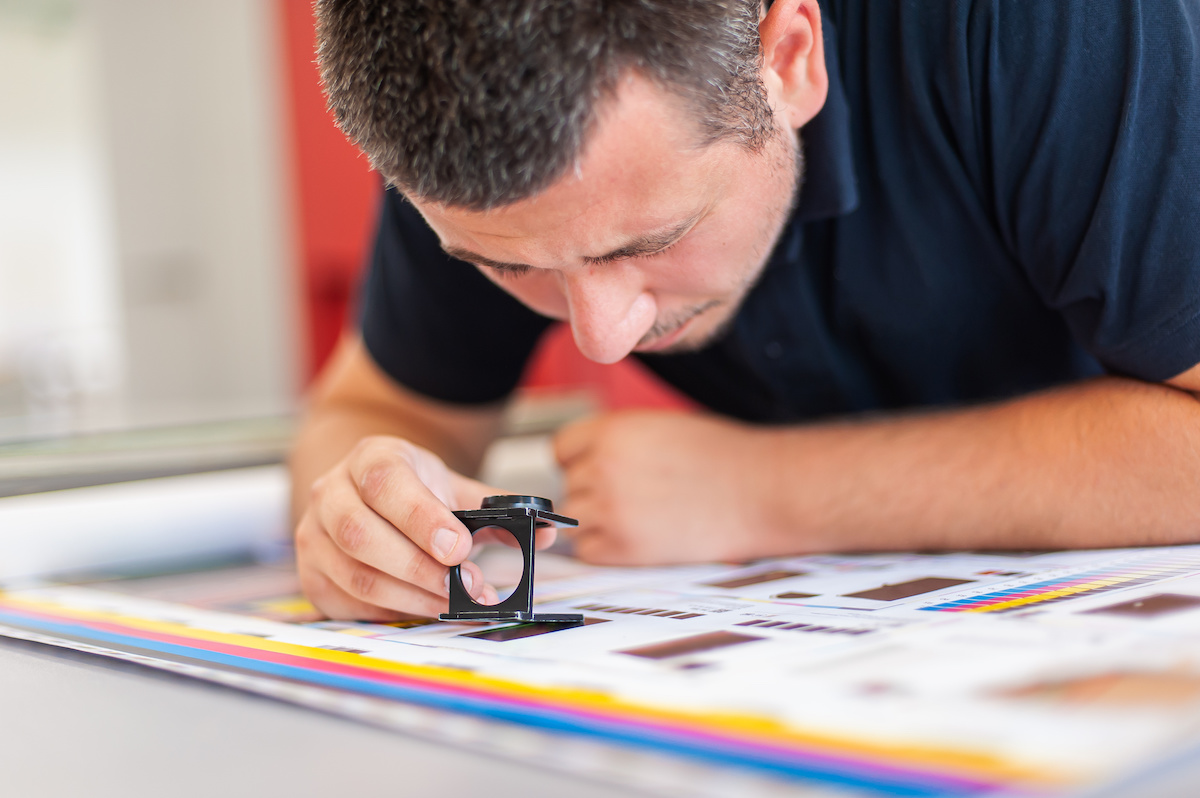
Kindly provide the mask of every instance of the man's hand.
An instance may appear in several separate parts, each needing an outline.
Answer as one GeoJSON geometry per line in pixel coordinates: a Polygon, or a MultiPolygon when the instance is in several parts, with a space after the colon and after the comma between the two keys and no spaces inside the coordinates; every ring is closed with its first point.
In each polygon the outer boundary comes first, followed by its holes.
{"type": "Polygon", "coordinates": [[[770,438],[754,428],[710,416],[673,412],[638,411],[602,415],[567,426],[555,438],[556,456],[564,470],[565,502],[561,512],[581,520],[575,535],[576,554],[582,559],[601,564],[653,564],[746,559],[770,554],[759,534],[764,527],[756,515],[762,511],[771,463],[770,438]]]}
{"type": "Polygon", "coordinates": [[[1196,543],[1200,538],[1200,408],[1191,392],[1200,388],[1199,366],[1163,386],[1114,377],[1102,377],[1001,402],[964,408],[779,427],[754,427],[697,416],[639,412],[606,416],[565,429],[558,439],[558,455],[566,470],[566,513],[582,520],[578,549],[582,558],[604,563],[660,563],[674,561],[735,560],[818,551],[1094,547],[1196,543]]]}
{"type": "MultiPolygon", "coordinates": [[[[313,483],[310,502],[296,528],[296,555],[303,591],[318,609],[331,618],[386,621],[414,615],[431,617],[447,610],[449,566],[464,563],[472,548],[472,536],[452,513],[452,509],[477,509],[483,497],[503,492],[453,472],[436,455],[401,438],[379,436],[363,439],[344,459],[313,483]]],[[[470,562],[463,564],[462,581],[475,600],[487,604],[497,603],[496,589],[485,583],[479,568],[470,562]]],[[[538,548],[552,544],[555,532],[551,529],[538,531],[538,548]]],[[[476,534],[476,542],[487,542],[486,529],[476,534]]]]}

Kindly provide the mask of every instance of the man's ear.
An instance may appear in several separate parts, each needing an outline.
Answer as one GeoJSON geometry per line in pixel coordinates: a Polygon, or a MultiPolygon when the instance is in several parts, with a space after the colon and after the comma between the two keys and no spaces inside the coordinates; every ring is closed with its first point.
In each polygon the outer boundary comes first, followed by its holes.
{"type": "Polygon", "coordinates": [[[773,106],[791,128],[798,129],[812,119],[824,105],[828,90],[828,75],[826,68],[821,27],[821,15],[816,0],[775,0],[760,22],[759,30],[763,56],[763,79],[773,106]]]}

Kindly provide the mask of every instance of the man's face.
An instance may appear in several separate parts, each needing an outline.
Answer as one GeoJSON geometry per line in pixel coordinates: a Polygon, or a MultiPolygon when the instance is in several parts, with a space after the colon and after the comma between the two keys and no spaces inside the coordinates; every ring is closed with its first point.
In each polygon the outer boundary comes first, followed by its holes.
{"type": "Polygon", "coordinates": [[[535,197],[485,212],[413,200],[449,254],[477,265],[488,278],[535,311],[570,324],[578,349],[591,360],[612,364],[632,352],[685,352],[704,346],[725,328],[761,272],[787,218],[798,183],[797,138],[783,126],[762,151],[753,154],[731,139],[701,147],[692,116],[675,97],[633,73],[623,80],[613,99],[604,104],[576,167],[535,197]]]}

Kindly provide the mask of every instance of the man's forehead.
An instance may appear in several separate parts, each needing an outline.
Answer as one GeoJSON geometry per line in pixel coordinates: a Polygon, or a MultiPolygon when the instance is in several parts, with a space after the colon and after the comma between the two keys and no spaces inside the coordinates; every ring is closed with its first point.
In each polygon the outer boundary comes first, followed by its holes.
{"type": "MultiPolygon", "coordinates": [[[[474,210],[413,200],[448,249],[455,248],[491,255],[487,250],[509,251],[506,261],[523,242],[571,241],[574,248],[587,247],[589,251],[571,255],[597,255],[619,246],[623,240],[654,234],[683,223],[708,208],[731,172],[730,159],[745,151],[735,144],[720,142],[696,148],[692,119],[679,113],[678,104],[666,98],[668,93],[646,79],[632,78],[623,82],[614,99],[602,108],[577,164],[550,187],[530,198],[487,210],[474,210]]],[[[545,252],[544,256],[561,257],[562,252],[545,252]]]]}

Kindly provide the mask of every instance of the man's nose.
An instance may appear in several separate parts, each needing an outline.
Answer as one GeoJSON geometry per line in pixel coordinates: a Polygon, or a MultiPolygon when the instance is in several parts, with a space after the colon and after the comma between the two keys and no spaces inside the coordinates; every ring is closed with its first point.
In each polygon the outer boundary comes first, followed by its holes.
{"type": "Polygon", "coordinates": [[[590,360],[601,363],[614,363],[627,356],[654,324],[657,310],[653,296],[646,291],[637,271],[622,264],[599,264],[565,276],[565,285],[573,337],[581,353],[590,360]]]}

